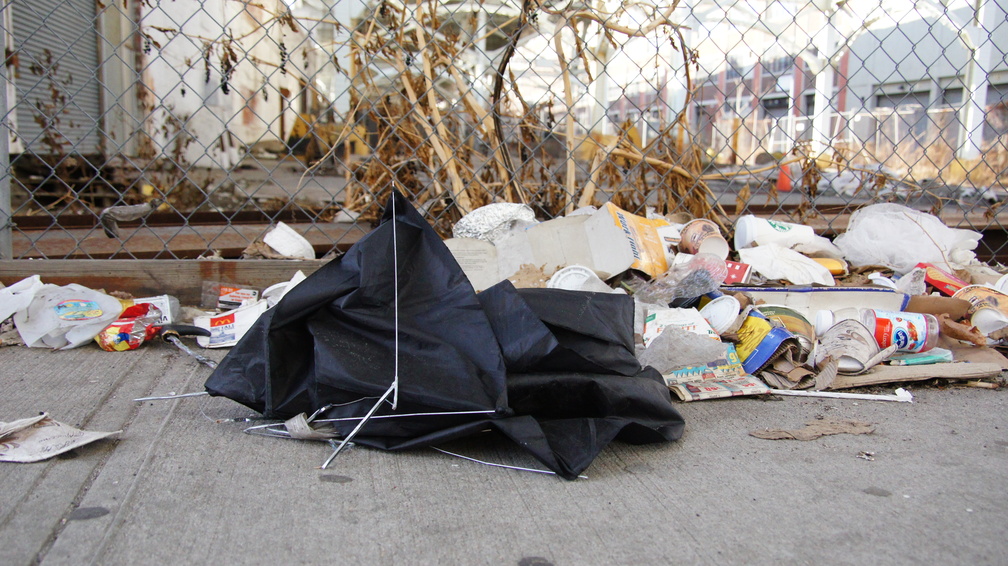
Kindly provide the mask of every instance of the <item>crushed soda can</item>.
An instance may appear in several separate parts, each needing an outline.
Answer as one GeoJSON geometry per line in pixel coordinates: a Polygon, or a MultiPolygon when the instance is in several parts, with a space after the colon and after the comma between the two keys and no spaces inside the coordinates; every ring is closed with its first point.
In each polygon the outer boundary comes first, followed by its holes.
{"type": "Polygon", "coordinates": [[[157,335],[160,329],[161,311],[151,303],[140,303],[127,308],[121,313],[120,317],[104,329],[94,339],[104,351],[124,351],[136,349],[144,342],[157,335]]]}

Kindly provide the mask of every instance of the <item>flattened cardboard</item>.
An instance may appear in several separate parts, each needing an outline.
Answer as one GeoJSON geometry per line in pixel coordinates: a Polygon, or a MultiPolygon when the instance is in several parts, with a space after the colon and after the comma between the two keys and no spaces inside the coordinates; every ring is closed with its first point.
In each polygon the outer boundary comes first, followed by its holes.
{"type": "Polygon", "coordinates": [[[969,344],[965,344],[940,337],[939,345],[942,347],[952,351],[954,360],[958,362],[985,363],[996,363],[1003,369],[1008,370],[1008,359],[998,351],[992,348],[981,346],[980,347],[969,344]]]}
{"type": "Polygon", "coordinates": [[[826,435],[849,434],[857,435],[874,433],[875,427],[871,423],[849,420],[818,420],[808,422],[801,429],[763,429],[751,431],[750,435],[758,438],[772,440],[796,440],[807,441],[816,439],[826,435]]]}
{"type": "Polygon", "coordinates": [[[893,383],[919,381],[936,378],[956,380],[968,380],[995,377],[1001,373],[1002,369],[1000,364],[994,363],[970,363],[954,362],[919,366],[898,366],[878,365],[867,372],[859,375],[838,375],[830,386],[831,390],[851,388],[855,387],[893,383]]]}
{"type": "Polygon", "coordinates": [[[444,242],[477,292],[487,289],[501,280],[498,267],[497,248],[490,242],[473,238],[451,238],[444,241],[444,242]]]}
{"type": "Polygon", "coordinates": [[[942,314],[946,314],[953,320],[960,320],[966,317],[970,306],[969,301],[957,298],[928,295],[922,296],[911,296],[904,310],[909,312],[931,314],[937,317],[942,314]]]}

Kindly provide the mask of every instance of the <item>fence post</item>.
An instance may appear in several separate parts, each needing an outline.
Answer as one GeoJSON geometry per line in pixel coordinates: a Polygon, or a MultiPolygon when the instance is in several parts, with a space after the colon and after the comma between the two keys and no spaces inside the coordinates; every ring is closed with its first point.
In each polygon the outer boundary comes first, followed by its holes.
{"type": "Polygon", "coordinates": [[[971,23],[964,31],[971,41],[968,46],[970,58],[967,66],[961,125],[961,132],[959,140],[958,157],[965,159],[973,159],[981,156],[983,145],[983,137],[986,115],[987,96],[989,73],[991,69],[991,56],[994,41],[985,37],[996,25],[992,17],[988,18],[987,14],[1001,13],[1000,9],[992,9],[982,2],[977,2],[971,23]]]}
{"type": "Polygon", "coordinates": [[[4,121],[0,133],[0,260],[8,260],[13,259],[12,242],[12,228],[10,179],[11,177],[9,155],[10,122],[8,118],[7,81],[7,63],[6,58],[0,66],[0,109],[0,120],[4,121]]]}
{"type": "Polygon", "coordinates": [[[836,51],[839,37],[839,33],[835,26],[835,14],[827,13],[824,30],[820,31],[814,38],[813,43],[818,51],[818,56],[821,69],[816,72],[814,86],[814,112],[811,125],[812,150],[817,155],[828,151],[832,146],[832,130],[830,126],[830,121],[834,111],[834,101],[835,91],[834,87],[835,69],[833,65],[832,56],[836,51]]]}

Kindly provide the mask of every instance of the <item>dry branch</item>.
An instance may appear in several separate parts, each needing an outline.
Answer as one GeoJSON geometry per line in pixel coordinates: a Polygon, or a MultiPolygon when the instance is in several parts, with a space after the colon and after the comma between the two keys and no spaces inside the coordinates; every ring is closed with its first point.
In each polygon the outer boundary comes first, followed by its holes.
{"type": "Polygon", "coordinates": [[[435,125],[436,135],[431,141],[442,162],[446,167],[452,184],[452,193],[453,199],[463,215],[471,212],[472,208],[471,198],[457,171],[454,151],[449,155],[442,140],[447,139],[447,134],[439,111],[430,59],[425,52],[427,46],[425,36],[421,26],[417,26],[414,31],[418,46],[422,56],[422,66],[426,84],[428,108],[431,113],[431,118],[435,125]]]}
{"type": "Polygon", "coordinates": [[[575,192],[576,172],[574,158],[574,135],[575,129],[574,118],[572,110],[574,105],[568,63],[564,54],[562,38],[562,31],[566,24],[562,21],[558,21],[554,34],[555,47],[564,85],[565,107],[565,117],[566,133],[565,137],[566,159],[566,175],[564,213],[568,214],[573,211],[573,196],[575,192]]]}

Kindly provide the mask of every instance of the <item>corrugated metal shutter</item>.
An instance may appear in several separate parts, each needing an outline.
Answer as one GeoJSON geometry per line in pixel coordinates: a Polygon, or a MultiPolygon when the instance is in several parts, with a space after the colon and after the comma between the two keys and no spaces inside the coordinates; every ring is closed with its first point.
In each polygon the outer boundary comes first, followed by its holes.
{"type": "Polygon", "coordinates": [[[43,155],[55,151],[45,142],[45,128],[40,124],[42,113],[37,106],[56,105],[51,113],[57,119],[49,121],[49,132],[59,134],[63,139],[63,153],[98,154],[100,149],[100,125],[101,121],[100,86],[98,79],[98,39],[95,24],[95,0],[13,0],[12,26],[18,58],[16,94],[18,133],[27,152],[43,155]],[[62,102],[54,101],[53,84],[66,98],[62,102]],[[52,83],[47,74],[56,79],[52,83]],[[55,69],[54,74],[46,69],[55,69]]]}

